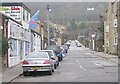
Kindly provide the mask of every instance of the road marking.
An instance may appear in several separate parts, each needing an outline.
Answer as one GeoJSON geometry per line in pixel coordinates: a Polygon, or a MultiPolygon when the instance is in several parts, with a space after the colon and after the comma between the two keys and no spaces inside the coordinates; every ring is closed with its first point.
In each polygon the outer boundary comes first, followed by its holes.
{"type": "Polygon", "coordinates": [[[84,53],[88,55],[94,55],[91,53],[84,53]]]}
{"type": "Polygon", "coordinates": [[[80,68],[84,70],[86,70],[86,69],[82,67],[78,60],[77,61],[77,62],[80,68]]]}
{"type": "Polygon", "coordinates": [[[103,66],[101,64],[95,63],[94,64],[98,66],[103,66]]]}
{"type": "Polygon", "coordinates": [[[85,70],[87,69],[83,68],[79,63],[79,67],[84,70],[85,70]]]}
{"type": "Polygon", "coordinates": [[[94,64],[98,66],[118,66],[114,63],[111,63],[107,61],[102,60],[100,61],[93,61],[94,64]]]}
{"type": "Polygon", "coordinates": [[[78,65],[79,63],[79,61],[77,60],[78,65]]]}

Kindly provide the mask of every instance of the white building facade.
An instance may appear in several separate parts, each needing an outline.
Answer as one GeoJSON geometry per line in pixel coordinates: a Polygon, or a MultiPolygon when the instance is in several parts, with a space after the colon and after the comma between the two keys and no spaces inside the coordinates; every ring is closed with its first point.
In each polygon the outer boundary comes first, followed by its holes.
{"type": "Polygon", "coordinates": [[[30,40],[31,36],[31,32],[27,30],[22,28],[22,26],[9,19],[8,24],[8,38],[10,38],[9,43],[8,41],[9,46],[8,53],[8,66],[10,67],[20,63],[20,62],[24,60],[25,56],[32,50],[30,50],[31,46],[30,47],[31,43],[31,38],[30,40]]]}
{"type": "Polygon", "coordinates": [[[7,25],[6,29],[4,26],[5,30],[4,34],[8,36],[5,36],[9,39],[8,43],[9,47],[8,52],[8,67],[10,67],[18,64],[22,61],[23,61],[26,56],[30,51],[31,53],[31,31],[28,30],[29,28],[30,15],[30,11],[29,8],[27,8],[24,4],[20,3],[3,3],[1,7],[0,8],[0,13],[6,16],[7,17],[6,21],[7,19],[7,25]]]}

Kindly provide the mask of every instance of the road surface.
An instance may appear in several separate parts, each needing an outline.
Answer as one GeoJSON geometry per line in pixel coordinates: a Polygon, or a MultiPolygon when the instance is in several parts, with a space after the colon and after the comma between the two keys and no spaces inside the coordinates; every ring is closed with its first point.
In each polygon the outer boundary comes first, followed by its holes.
{"type": "Polygon", "coordinates": [[[88,51],[90,51],[90,50],[86,48],[82,47],[76,47],[75,43],[76,42],[72,41],[70,48],[66,56],[62,62],[61,61],[60,65],[55,71],[52,76],[47,75],[27,76],[25,77],[22,75],[12,81],[13,82],[34,82],[32,81],[37,82],[118,82],[118,68],[117,64],[111,62],[100,57],[96,56],[88,51]]]}

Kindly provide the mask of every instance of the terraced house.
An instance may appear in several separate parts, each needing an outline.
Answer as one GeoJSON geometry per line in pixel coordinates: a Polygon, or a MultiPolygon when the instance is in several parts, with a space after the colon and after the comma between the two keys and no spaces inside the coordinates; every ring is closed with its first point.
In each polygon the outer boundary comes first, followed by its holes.
{"type": "Polygon", "coordinates": [[[106,12],[104,26],[104,46],[105,44],[104,48],[104,52],[112,54],[117,54],[118,50],[117,45],[118,47],[118,35],[117,30],[118,26],[117,21],[118,20],[117,17],[117,2],[109,2],[109,4],[108,8],[106,12]]]}

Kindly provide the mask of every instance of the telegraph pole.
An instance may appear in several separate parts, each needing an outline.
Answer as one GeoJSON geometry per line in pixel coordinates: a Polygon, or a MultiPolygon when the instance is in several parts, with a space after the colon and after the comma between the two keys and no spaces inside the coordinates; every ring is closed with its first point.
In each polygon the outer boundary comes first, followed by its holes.
{"type": "Polygon", "coordinates": [[[48,47],[50,44],[50,35],[49,22],[49,11],[50,9],[48,4],[47,7],[47,11],[48,9],[47,16],[47,22],[48,34],[48,47]]]}

